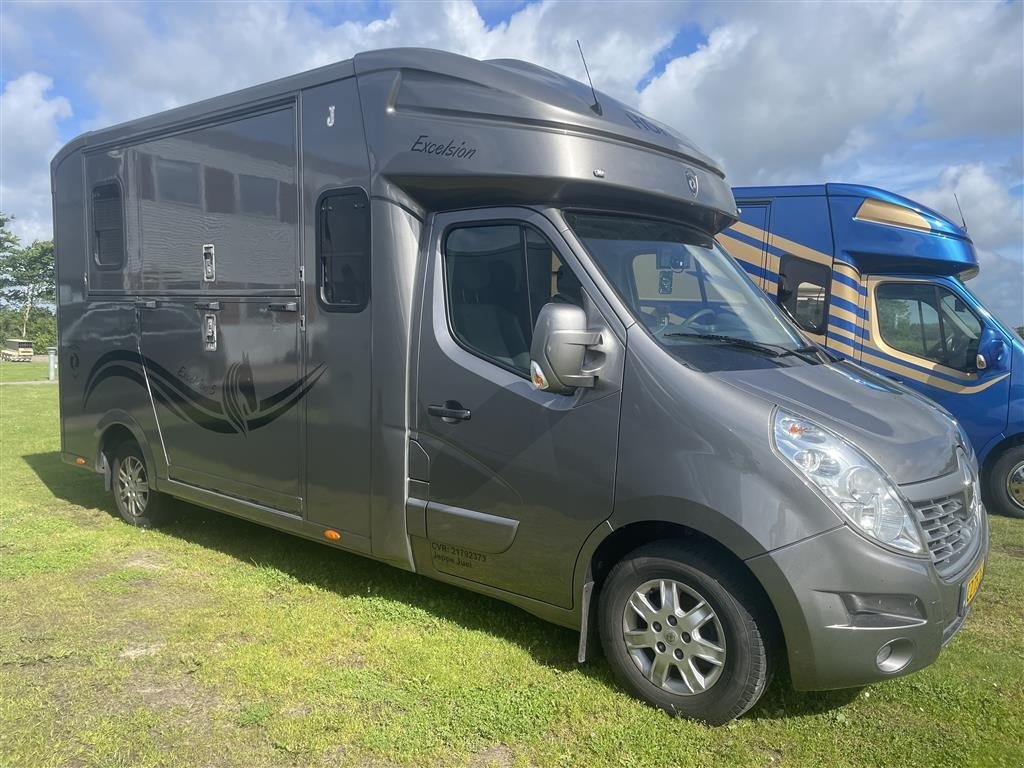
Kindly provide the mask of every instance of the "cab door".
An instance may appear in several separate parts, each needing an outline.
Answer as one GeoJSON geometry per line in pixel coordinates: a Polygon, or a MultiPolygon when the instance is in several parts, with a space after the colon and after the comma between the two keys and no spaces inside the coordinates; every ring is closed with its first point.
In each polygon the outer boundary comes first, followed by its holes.
{"type": "Polygon", "coordinates": [[[903,383],[920,391],[946,408],[961,422],[974,444],[980,446],[1005,428],[1008,416],[1011,352],[999,329],[987,322],[960,285],[952,281],[873,276],[869,281],[872,306],[871,319],[871,340],[864,345],[862,362],[903,383]],[[984,367],[979,366],[979,352],[984,352],[984,367]]]}
{"type": "Polygon", "coordinates": [[[571,588],[577,555],[585,539],[612,511],[621,385],[622,344],[593,298],[595,291],[556,229],[539,213],[520,209],[495,209],[436,216],[430,240],[420,335],[414,436],[429,458],[429,486],[425,525],[434,570],[564,607],[572,606],[571,588]],[[545,393],[534,388],[528,376],[533,325],[542,305],[552,300],[577,303],[586,309],[592,329],[602,333],[602,355],[606,361],[596,387],[565,395],[545,393]]]}

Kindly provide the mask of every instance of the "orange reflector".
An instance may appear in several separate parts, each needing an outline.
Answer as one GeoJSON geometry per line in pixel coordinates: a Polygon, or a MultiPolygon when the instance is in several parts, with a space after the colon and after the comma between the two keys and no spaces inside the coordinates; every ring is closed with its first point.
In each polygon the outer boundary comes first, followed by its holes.
{"type": "Polygon", "coordinates": [[[324,531],[324,537],[332,541],[336,541],[340,540],[341,534],[337,531],[332,529],[328,529],[324,531]]]}
{"type": "Polygon", "coordinates": [[[78,465],[85,465],[86,463],[86,459],[82,457],[77,457],[74,462],[78,465]]]}

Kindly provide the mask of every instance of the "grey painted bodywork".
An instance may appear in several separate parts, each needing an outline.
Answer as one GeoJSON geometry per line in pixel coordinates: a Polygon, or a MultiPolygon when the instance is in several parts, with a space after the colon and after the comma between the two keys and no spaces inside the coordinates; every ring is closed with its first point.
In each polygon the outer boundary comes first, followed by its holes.
{"type": "MultiPolygon", "coordinates": [[[[359,55],[348,61],[76,138],[52,160],[57,257],[62,452],[68,462],[82,456],[102,472],[112,427],[140,443],[158,490],[507,600],[549,620],[576,628],[591,609],[591,558],[601,543],[632,524],[657,522],[704,534],[748,564],[780,616],[798,687],[829,687],[878,679],[873,656],[884,635],[909,631],[922,649],[914,668],[934,658],[955,613],[957,582],[942,583],[927,559],[893,555],[856,534],[772,452],[769,433],[777,404],[819,420],[868,452],[909,491],[927,481],[929,493],[956,489],[955,429],[930,407],[892,387],[870,386],[856,367],[838,364],[708,375],[673,360],[634,320],[559,213],[566,206],[670,217],[714,234],[738,215],[721,169],[686,138],[602,94],[597,115],[589,87],[520,61],[481,62],[435,51],[401,49],[359,55]],[[444,232],[453,223],[522,221],[544,235],[581,279],[588,326],[602,341],[587,356],[597,384],[565,396],[537,391],[525,378],[485,361],[458,344],[447,325],[441,259],[444,232]],[[361,313],[330,312],[317,299],[316,209],[325,191],[362,189],[369,199],[372,232],[371,301],[361,313]],[[845,592],[917,594],[928,606],[927,621],[911,628],[837,630],[835,603],[818,595],[845,592]],[[88,201],[94,183],[115,179],[125,193],[125,268],[99,270],[90,258],[88,201]],[[428,414],[429,405],[457,400],[473,419],[451,424],[428,414]],[[202,250],[216,245],[216,280],[204,280],[202,250]],[[203,327],[214,316],[217,347],[209,350],[203,327]],[[836,659],[826,650],[838,635],[846,656],[836,659]],[[193,172],[203,179],[193,200],[188,180],[193,172]],[[325,529],[341,532],[337,543],[324,539],[325,529]],[[842,566],[820,573],[824,559],[842,566]]],[[[983,541],[966,567],[985,557],[983,541]]]]}

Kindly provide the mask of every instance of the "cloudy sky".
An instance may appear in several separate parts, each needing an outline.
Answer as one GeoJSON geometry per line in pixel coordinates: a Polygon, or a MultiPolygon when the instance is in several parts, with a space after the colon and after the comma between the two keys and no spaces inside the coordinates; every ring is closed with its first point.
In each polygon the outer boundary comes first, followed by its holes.
{"type": "Polygon", "coordinates": [[[880,186],[912,197],[956,219],[955,192],[981,256],[983,273],[970,285],[1006,322],[1024,326],[1024,6],[1020,2],[920,3],[748,3],[495,1],[304,3],[20,3],[1,2],[0,210],[17,216],[16,231],[25,239],[50,237],[48,161],[63,142],[81,132],[342,59],[362,50],[408,45],[442,48],[480,58],[515,57],[585,79],[575,40],[581,39],[598,88],[681,130],[724,164],[732,184],[855,182],[880,186]]]}

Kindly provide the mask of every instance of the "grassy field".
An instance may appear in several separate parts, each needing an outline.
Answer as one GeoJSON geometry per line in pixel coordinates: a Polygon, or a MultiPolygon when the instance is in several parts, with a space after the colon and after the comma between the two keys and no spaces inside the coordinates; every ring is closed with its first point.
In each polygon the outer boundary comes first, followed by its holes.
{"type": "Polygon", "coordinates": [[[48,362],[12,362],[0,360],[0,383],[8,383],[30,381],[46,381],[48,377],[48,362]]]}
{"type": "Polygon", "coordinates": [[[805,766],[1023,765],[1024,741],[1024,522],[994,517],[991,563],[972,618],[934,666],[913,676],[854,691],[800,695],[788,689],[782,675],[752,713],[722,729],[675,720],[632,699],[615,686],[603,661],[574,665],[577,637],[503,604],[218,514],[183,505],[178,522],[162,532],[143,532],[116,521],[98,476],[59,462],[55,386],[0,387],[0,765],[21,768],[36,766],[369,766],[805,766]]]}

